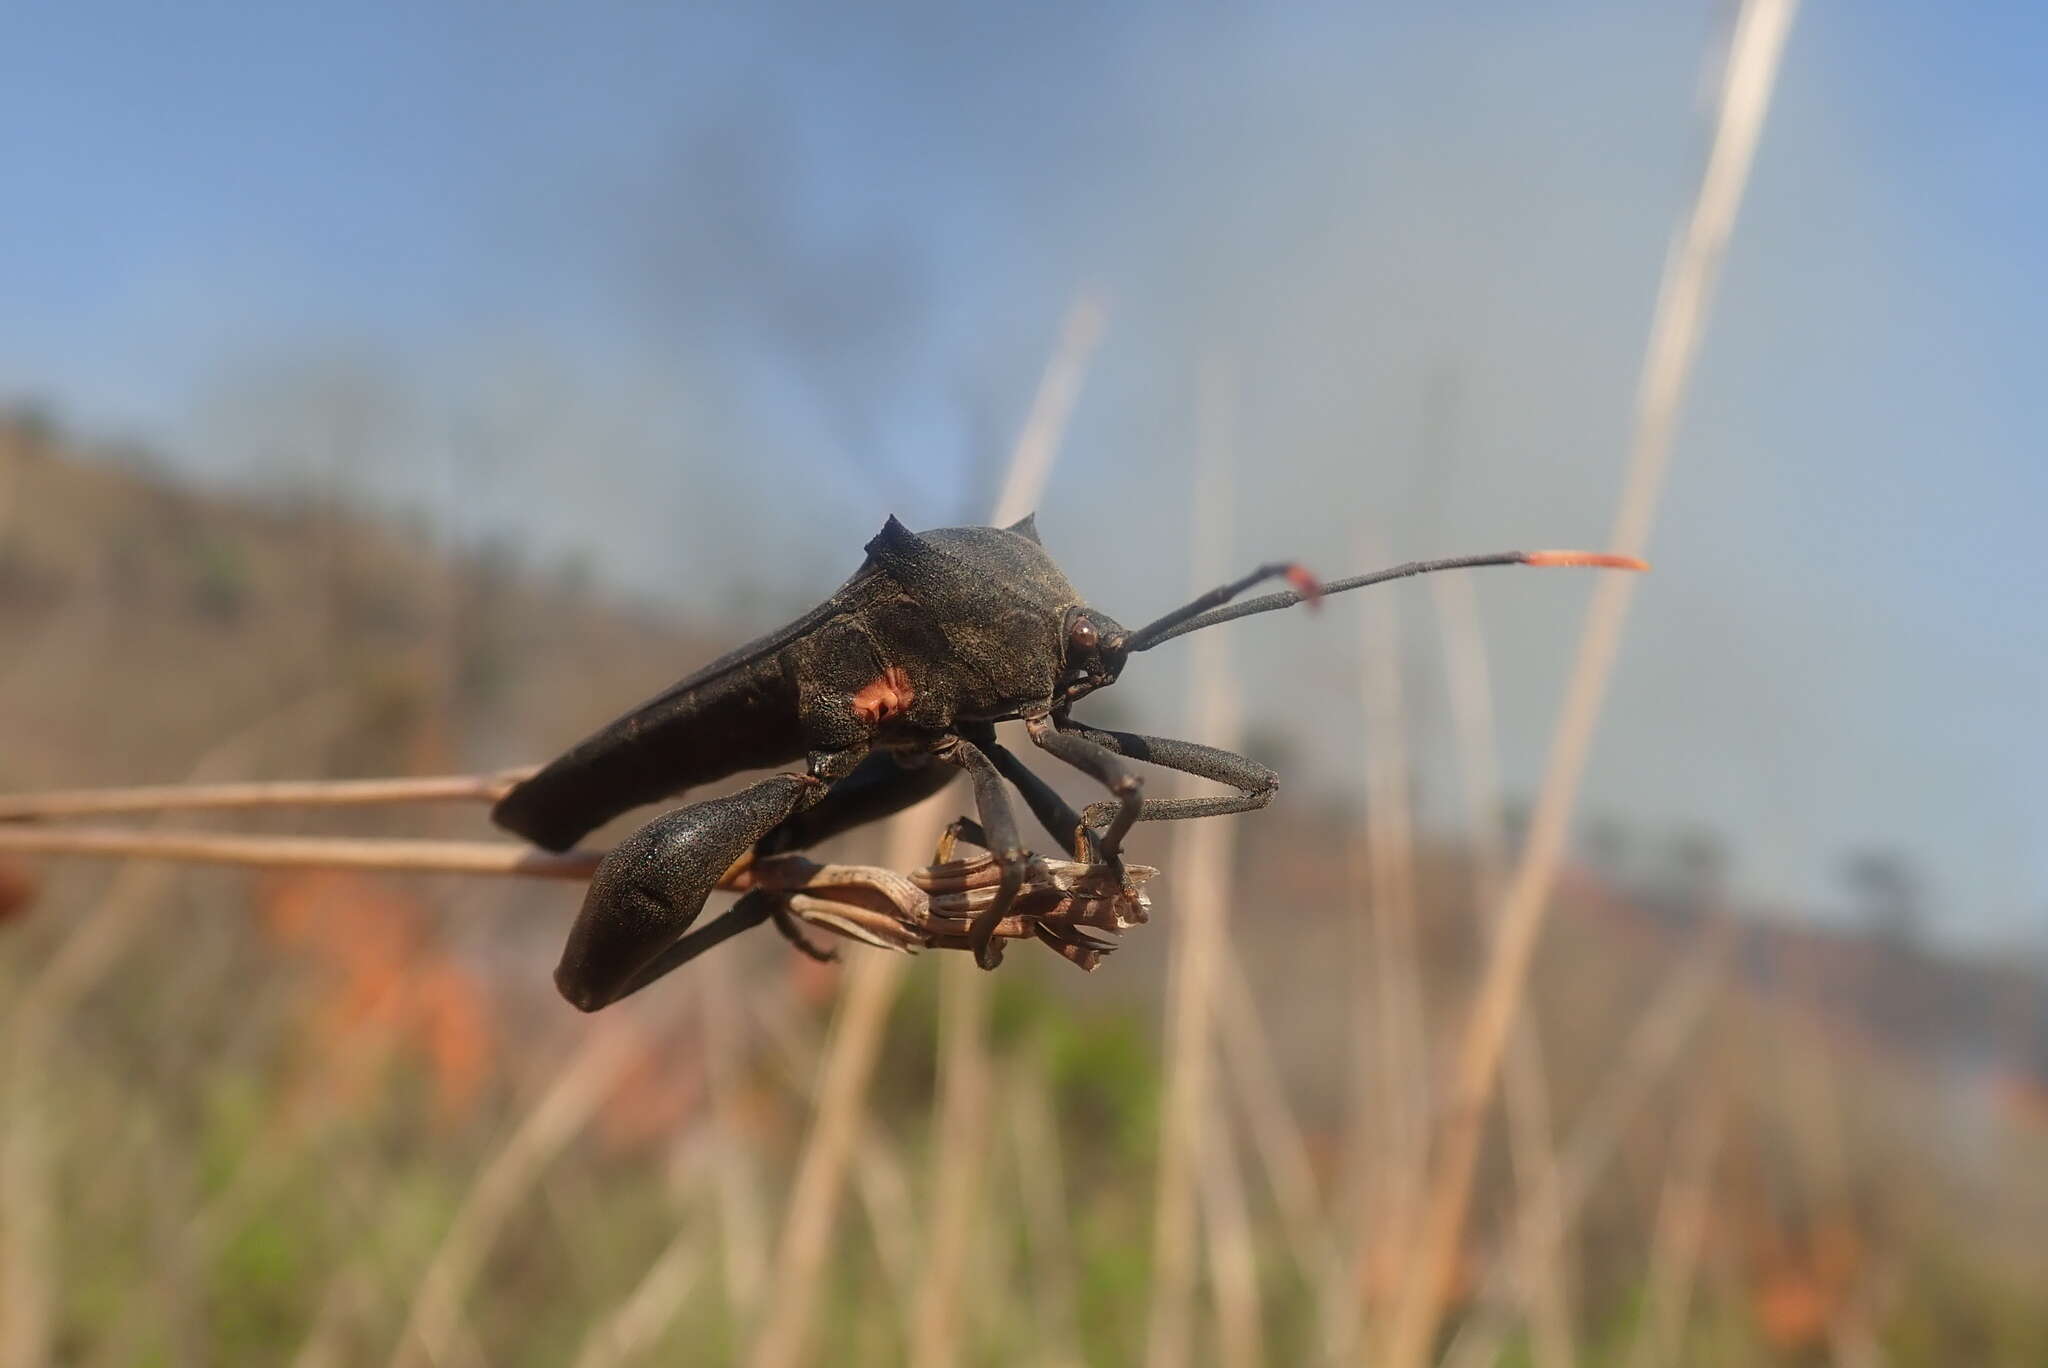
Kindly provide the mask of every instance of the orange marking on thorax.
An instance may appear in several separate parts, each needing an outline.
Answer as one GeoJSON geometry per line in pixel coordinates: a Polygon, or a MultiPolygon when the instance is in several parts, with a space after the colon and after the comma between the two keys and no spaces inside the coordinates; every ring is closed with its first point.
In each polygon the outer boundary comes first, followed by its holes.
{"type": "Polygon", "coordinates": [[[878,724],[907,712],[916,695],[908,675],[901,667],[889,665],[878,678],[851,696],[851,702],[856,715],[870,724],[878,724]]]}

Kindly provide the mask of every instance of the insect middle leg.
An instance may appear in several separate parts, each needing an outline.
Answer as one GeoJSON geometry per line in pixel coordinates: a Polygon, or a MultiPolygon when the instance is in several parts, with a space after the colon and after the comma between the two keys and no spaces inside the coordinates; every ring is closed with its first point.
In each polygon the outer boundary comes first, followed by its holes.
{"type": "Polygon", "coordinates": [[[1029,856],[1021,845],[1015,817],[1003,784],[1003,778],[986,754],[971,741],[956,738],[938,755],[967,772],[974,787],[977,810],[987,847],[999,863],[1000,879],[994,900],[978,914],[970,928],[969,939],[978,966],[993,970],[1001,961],[1002,949],[993,932],[1008,913],[1021,888],[1029,856]]]}
{"type": "Polygon", "coordinates": [[[1078,859],[1087,859],[1089,846],[1099,839],[1080,815],[1049,785],[1008,749],[991,740],[978,743],[1004,778],[1017,788],[1041,826],[1078,859]]]}

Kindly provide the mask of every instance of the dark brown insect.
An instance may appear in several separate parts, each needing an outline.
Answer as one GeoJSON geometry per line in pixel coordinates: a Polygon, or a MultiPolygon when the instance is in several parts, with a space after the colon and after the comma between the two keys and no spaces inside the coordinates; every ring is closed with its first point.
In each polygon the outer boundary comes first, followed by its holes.
{"type": "Polygon", "coordinates": [[[1133,631],[1086,603],[1043,549],[1031,517],[1007,528],[961,527],[914,533],[892,517],[867,545],[865,562],[831,597],[797,621],[724,656],[589,737],[510,792],[493,811],[497,823],[539,844],[560,851],[619,814],[752,768],[797,766],[730,795],[669,810],[624,840],[597,869],[555,975],[564,997],[587,1012],[630,994],[770,912],[749,893],[713,923],[685,935],[723,873],[744,854],[794,851],[915,804],[964,770],[972,781],[981,826],[1002,871],[996,897],[975,916],[969,939],[981,965],[993,969],[1002,951],[993,932],[1015,901],[1028,859],[1004,784],[1011,785],[1063,848],[1114,868],[1133,823],[1232,814],[1264,807],[1278,790],[1278,775],[1255,760],[1193,742],[1089,727],[1070,716],[1074,702],[1116,681],[1130,657],[1191,631],[1392,579],[1453,568],[1511,564],[1642,569],[1630,558],[1575,552],[1511,552],[1419,562],[1323,584],[1292,563],[1267,564],[1133,631]],[[1111,795],[1079,814],[995,738],[995,723],[1021,719],[1034,746],[1096,779],[1111,795]],[[1131,759],[1213,780],[1237,792],[1209,798],[1144,799],[1131,759]],[[1291,588],[1233,604],[1239,593],[1278,578],[1291,588]]]}

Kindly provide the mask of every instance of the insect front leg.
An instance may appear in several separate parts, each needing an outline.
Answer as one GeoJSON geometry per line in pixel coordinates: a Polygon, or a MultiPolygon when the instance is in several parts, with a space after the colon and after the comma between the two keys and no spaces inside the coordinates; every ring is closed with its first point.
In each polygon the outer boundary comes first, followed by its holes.
{"type": "MultiPolygon", "coordinates": [[[[1088,728],[1070,720],[1062,724],[1065,734],[1077,736],[1125,757],[1167,768],[1236,788],[1239,795],[1202,798],[1144,799],[1136,821],[1176,820],[1234,814],[1267,807],[1279,790],[1279,774],[1246,756],[1193,742],[1134,733],[1088,728]]],[[[1083,815],[1087,821],[1103,820],[1109,815],[1110,803],[1091,805],[1083,815]]]]}
{"type": "Polygon", "coordinates": [[[1021,843],[1014,815],[1000,773],[979,747],[963,739],[956,739],[938,754],[941,758],[967,771],[973,786],[985,845],[1000,863],[1000,879],[994,900],[978,914],[970,928],[969,941],[979,967],[993,970],[1001,962],[1002,950],[993,933],[1017,898],[1029,858],[1021,843]]]}
{"type": "Polygon", "coordinates": [[[755,908],[733,921],[738,905],[698,936],[683,936],[729,866],[779,823],[825,796],[825,779],[813,775],[780,774],[731,795],[685,806],[661,815],[620,842],[602,861],[593,877],[555,973],[555,981],[564,998],[583,1011],[594,1011],[632,992],[746,926],[755,908]]]}
{"type": "MultiPolygon", "coordinates": [[[[1112,791],[1115,810],[1107,816],[1108,824],[1096,846],[1100,859],[1113,864],[1119,862],[1122,840],[1142,810],[1142,779],[1127,772],[1113,751],[1077,732],[1059,730],[1048,715],[1026,718],[1027,731],[1034,743],[1050,754],[1086,772],[1112,791]]],[[[1085,820],[1094,821],[1092,806],[1085,820]]]]}

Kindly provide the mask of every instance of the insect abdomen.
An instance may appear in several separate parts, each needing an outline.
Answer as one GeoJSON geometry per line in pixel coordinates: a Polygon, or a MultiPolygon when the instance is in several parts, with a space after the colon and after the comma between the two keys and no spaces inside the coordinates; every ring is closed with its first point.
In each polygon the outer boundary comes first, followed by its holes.
{"type": "Polygon", "coordinates": [[[562,851],[619,814],[749,769],[788,764],[803,756],[807,747],[798,721],[796,690],[785,669],[781,651],[771,650],[727,667],[710,678],[692,677],[593,734],[506,794],[491,814],[498,824],[545,848],[562,851]]]}

